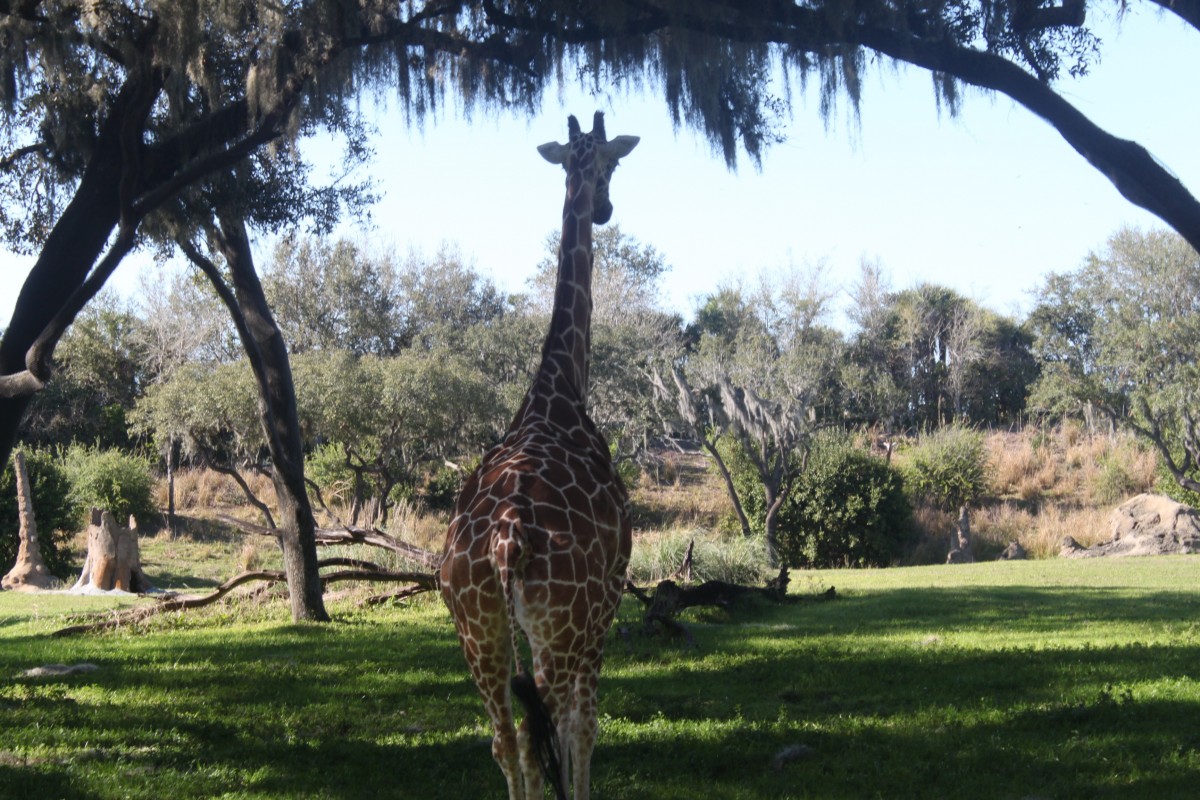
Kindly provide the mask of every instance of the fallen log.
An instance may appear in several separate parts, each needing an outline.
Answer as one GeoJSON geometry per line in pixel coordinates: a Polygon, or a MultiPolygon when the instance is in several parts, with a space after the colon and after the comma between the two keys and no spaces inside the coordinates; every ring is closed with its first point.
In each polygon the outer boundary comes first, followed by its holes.
{"type": "MultiPolygon", "coordinates": [[[[813,599],[787,595],[787,589],[790,579],[788,569],[784,566],[777,575],[760,587],[749,586],[714,580],[707,581],[696,586],[683,586],[670,579],[660,581],[652,592],[638,587],[631,582],[626,582],[626,591],[638,599],[644,606],[643,624],[647,633],[659,628],[673,634],[682,636],[690,643],[694,643],[690,633],[677,619],[678,614],[685,609],[703,606],[730,609],[740,597],[759,595],[777,603],[795,602],[805,599],[813,599]]],[[[823,600],[836,599],[836,590],[831,587],[814,599],[823,600]]]]}
{"type": "MultiPolygon", "coordinates": [[[[53,635],[57,637],[108,630],[139,622],[161,613],[193,609],[209,605],[223,598],[236,588],[252,581],[266,581],[270,585],[286,580],[282,571],[251,571],[242,573],[219,585],[210,595],[196,596],[169,595],[164,597],[155,605],[129,609],[108,615],[101,619],[75,625],[55,631],[53,635]]],[[[434,573],[389,571],[376,568],[371,563],[350,559],[327,559],[322,566],[348,566],[353,567],[321,576],[323,588],[333,583],[350,580],[399,582],[411,584],[405,589],[382,598],[381,603],[392,597],[406,597],[435,589],[437,585],[437,577],[434,573]]]]}
{"type": "Polygon", "coordinates": [[[258,580],[267,581],[273,583],[284,580],[284,573],[280,571],[248,571],[233,577],[216,588],[212,594],[201,596],[186,596],[172,595],[165,598],[153,606],[146,606],[115,613],[100,620],[67,627],[54,632],[53,636],[60,637],[83,633],[114,629],[129,624],[135,623],[164,612],[184,610],[206,606],[219,600],[241,585],[258,580]]]}

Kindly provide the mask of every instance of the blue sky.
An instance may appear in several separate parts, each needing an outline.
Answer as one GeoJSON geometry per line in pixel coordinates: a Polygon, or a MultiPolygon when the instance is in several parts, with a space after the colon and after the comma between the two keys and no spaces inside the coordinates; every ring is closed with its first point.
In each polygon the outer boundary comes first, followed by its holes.
{"type": "MultiPolygon", "coordinates": [[[[858,123],[844,103],[826,123],[819,118],[816,92],[796,97],[785,143],[768,150],[760,173],[743,158],[737,172],[727,170],[721,158],[689,131],[673,131],[665,105],[656,97],[551,95],[533,120],[477,115],[467,123],[450,110],[417,129],[406,129],[395,113],[382,115],[371,166],[383,198],[373,211],[373,227],[346,226],[340,234],[375,246],[432,253],[447,242],[508,291],[520,291],[544,253],[544,239],[559,226],[564,174],[538,157],[536,144],[566,138],[566,114],[575,113],[586,125],[593,109],[606,110],[608,135],[627,133],[643,137],[613,180],[614,221],[627,233],[661,251],[672,268],[663,283],[668,305],[688,315],[702,296],[743,275],[823,263],[830,287],[847,287],[857,279],[860,259],[879,260],[896,289],[927,281],[948,285],[1000,312],[1021,313],[1046,272],[1070,270],[1121,225],[1161,226],[1157,219],[1128,203],[1047,124],[1007,99],[968,89],[959,118],[938,112],[928,72],[871,62],[858,123]]],[[[1168,15],[1134,3],[1119,25],[1112,10],[1100,9],[1090,22],[1103,41],[1103,59],[1086,78],[1060,82],[1059,91],[1109,132],[1141,142],[1193,190],[1200,194],[1200,81],[1200,36],[1168,15]]],[[[0,320],[6,320],[31,262],[0,252],[0,320]]],[[[135,256],[119,269],[111,283],[125,294],[136,290],[139,274],[163,268],[135,256]]],[[[269,252],[271,231],[258,236],[262,256],[269,252]]]]}

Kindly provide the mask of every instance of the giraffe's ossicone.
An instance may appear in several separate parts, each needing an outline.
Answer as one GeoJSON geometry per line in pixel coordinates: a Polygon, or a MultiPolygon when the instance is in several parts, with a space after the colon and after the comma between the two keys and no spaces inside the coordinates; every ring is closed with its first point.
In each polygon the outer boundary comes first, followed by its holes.
{"type": "Polygon", "coordinates": [[[602,115],[597,111],[592,132],[583,134],[575,117],[570,117],[568,144],[547,143],[537,149],[549,161],[565,166],[567,186],[554,306],[538,372],[502,443],[487,454],[461,490],[448,532],[439,575],[442,595],[453,616],[463,651],[494,727],[493,754],[506,778],[510,800],[542,799],[544,771],[559,798],[570,784],[575,800],[589,798],[590,762],[597,735],[597,688],[605,640],[622,594],[632,544],[628,494],[612,464],[608,447],[586,411],[590,349],[592,226],[610,219],[609,181],[618,161],[637,145],[637,137],[605,138],[602,115]],[[512,704],[514,683],[533,702],[519,728],[515,726],[512,704]],[[541,741],[535,721],[546,715],[554,741],[541,741]],[[526,667],[520,654],[523,639],[528,641],[531,663],[526,667]]]}

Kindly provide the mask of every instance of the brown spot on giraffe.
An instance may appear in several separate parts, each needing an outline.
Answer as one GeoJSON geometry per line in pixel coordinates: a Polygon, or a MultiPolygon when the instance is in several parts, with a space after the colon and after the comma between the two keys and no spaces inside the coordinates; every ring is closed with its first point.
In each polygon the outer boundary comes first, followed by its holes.
{"type": "Polygon", "coordinates": [[[515,728],[509,684],[519,663],[517,646],[522,633],[530,645],[534,683],[557,734],[560,775],[550,780],[561,797],[569,781],[576,800],[589,798],[590,761],[597,735],[597,687],[605,639],[621,597],[632,543],[628,494],[612,464],[607,445],[586,411],[590,347],[592,226],[610,219],[609,181],[618,161],[636,146],[638,137],[606,138],[601,113],[596,113],[592,132],[584,134],[574,116],[569,118],[569,144],[548,143],[537,148],[544,158],[565,168],[567,177],[555,302],[538,372],[502,443],[489,452],[463,486],[447,536],[439,575],[442,595],[452,614],[465,656],[494,727],[493,754],[506,778],[510,800],[542,798],[543,778],[533,746],[530,714],[515,728]]]}

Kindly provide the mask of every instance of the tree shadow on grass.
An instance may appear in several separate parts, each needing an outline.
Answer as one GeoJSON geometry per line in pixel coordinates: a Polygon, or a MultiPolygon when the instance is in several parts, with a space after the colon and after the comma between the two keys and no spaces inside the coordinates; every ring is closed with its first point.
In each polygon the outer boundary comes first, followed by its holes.
{"type": "MultiPolygon", "coordinates": [[[[1200,717],[1200,643],[1195,636],[1164,635],[1195,618],[1197,598],[1185,592],[1131,597],[1103,589],[987,589],[887,590],[820,605],[778,607],[762,604],[730,613],[723,624],[694,624],[697,646],[612,637],[600,694],[603,725],[593,767],[596,800],[652,798],[1065,798],[1194,797],[1200,747],[1194,721],[1200,717]],[[1055,641],[1056,629],[1105,623],[1145,629],[1147,642],[1055,641]],[[1047,635],[1048,645],[979,643],[970,636],[1005,626],[1025,636],[1047,635]],[[810,748],[776,770],[771,760],[786,747],[810,748]]],[[[350,621],[325,626],[274,625],[65,640],[31,637],[6,640],[0,654],[0,753],[38,757],[27,766],[4,766],[0,794],[17,785],[30,797],[195,797],[462,798],[503,796],[503,782],[490,754],[487,721],[447,619],[350,621]],[[9,678],[24,664],[82,659],[99,662],[101,670],[57,683],[9,678]]]]}

